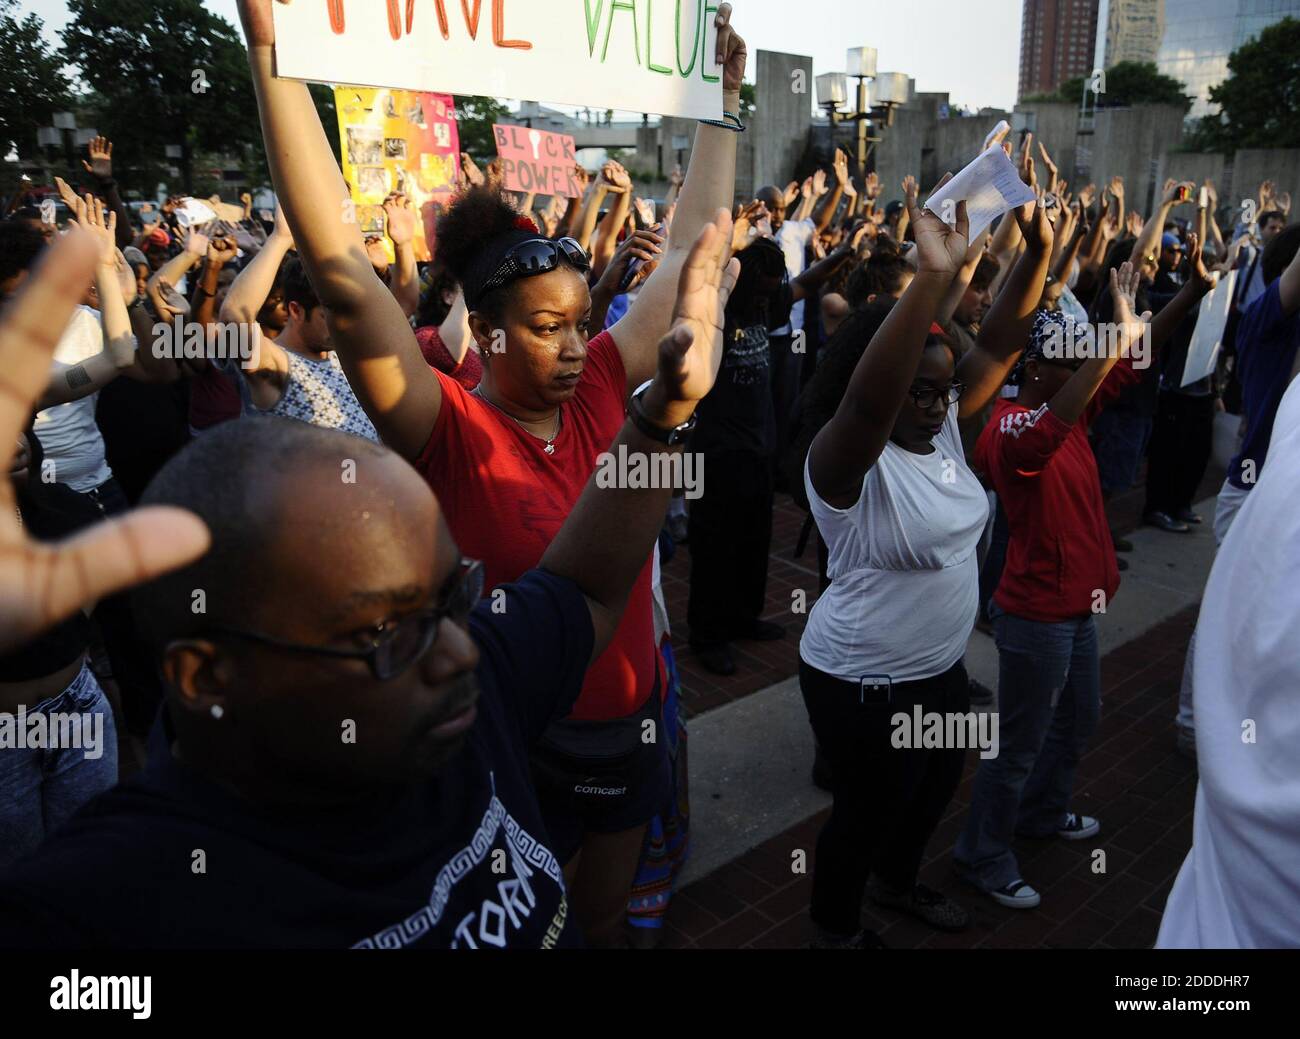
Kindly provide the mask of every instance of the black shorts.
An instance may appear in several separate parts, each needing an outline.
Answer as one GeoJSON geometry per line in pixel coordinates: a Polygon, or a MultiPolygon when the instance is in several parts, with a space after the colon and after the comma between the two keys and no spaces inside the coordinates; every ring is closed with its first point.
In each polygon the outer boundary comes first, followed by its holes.
{"type": "Polygon", "coordinates": [[[616,833],[643,825],[662,810],[671,790],[671,773],[667,742],[663,730],[659,681],[645,705],[629,717],[607,721],[581,721],[565,719],[552,723],[531,754],[532,774],[553,852],[561,863],[568,863],[578,851],[586,832],[616,833]]]}

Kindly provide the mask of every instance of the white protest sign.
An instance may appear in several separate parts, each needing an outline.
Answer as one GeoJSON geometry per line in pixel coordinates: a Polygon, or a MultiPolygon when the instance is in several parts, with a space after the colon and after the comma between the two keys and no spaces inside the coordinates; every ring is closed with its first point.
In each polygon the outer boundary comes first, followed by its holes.
{"type": "Polygon", "coordinates": [[[1209,375],[1214,371],[1221,346],[1234,292],[1237,270],[1232,270],[1225,276],[1221,276],[1217,286],[1201,300],[1194,332],[1188,350],[1180,386],[1184,387],[1209,375]]]}
{"type": "Polygon", "coordinates": [[[983,152],[925,202],[925,207],[951,226],[956,227],[956,202],[966,200],[969,223],[968,240],[974,240],[999,216],[1035,198],[1034,193],[1022,181],[1016,168],[1001,148],[991,148],[983,152]]]}
{"type": "Polygon", "coordinates": [[[469,95],[483,95],[695,118],[722,118],[721,68],[715,63],[717,3],[704,0],[407,0],[298,0],[290,5],[274,4],[277,75],[285,78],[469,95]]]}

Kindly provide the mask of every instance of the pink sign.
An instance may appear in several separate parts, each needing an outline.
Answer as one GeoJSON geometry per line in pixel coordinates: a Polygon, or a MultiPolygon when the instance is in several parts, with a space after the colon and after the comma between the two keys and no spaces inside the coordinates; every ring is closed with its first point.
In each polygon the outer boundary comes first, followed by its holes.
{"type": "Polygon", "coordinates": [[[581,193],[572,175],[576,163],[574,138],[570,135],[541,131],[522,126],[497,124],[493,126],[498,153],[502,160],[505,189],[513,191],[577,198],[581,193]]]}

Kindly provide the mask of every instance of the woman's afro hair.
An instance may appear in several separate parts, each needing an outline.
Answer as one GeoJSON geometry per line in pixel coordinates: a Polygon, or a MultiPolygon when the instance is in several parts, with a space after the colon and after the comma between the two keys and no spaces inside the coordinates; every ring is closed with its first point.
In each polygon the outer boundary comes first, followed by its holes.
{"type": "Polygon", "coordinates": [[[484,187],[476,187],[467,191],[448,208],[438,220],[436,231],[437,260],[460,282],[464,281],[475,259],[488,243],[502,235],[520,229],[521,218],[518,212],[501,198],[499,193],[484,187]]]}

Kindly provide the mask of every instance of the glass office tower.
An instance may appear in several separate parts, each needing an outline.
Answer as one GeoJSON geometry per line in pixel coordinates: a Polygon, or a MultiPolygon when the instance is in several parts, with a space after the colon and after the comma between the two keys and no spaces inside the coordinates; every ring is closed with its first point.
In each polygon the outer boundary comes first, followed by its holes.
{"type": "Polygon", "coordinates": [[[1213,109],[1208,100],[1209,88],[1228,78],[1228,56],[1238,46],[1258,36],[1263,29],[1289,15],[1300,19],[1300,0],[1165,0],[1165,32],[1157,61],[1160,71],[1182,81],[1195,100],[1189,115],[1195,117],[1209,113],[1213,109]]]}

